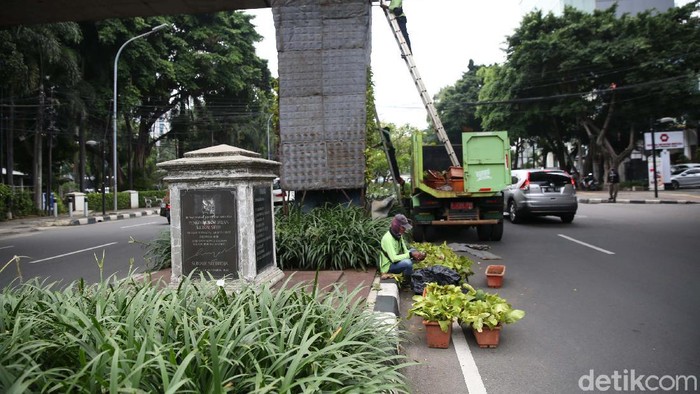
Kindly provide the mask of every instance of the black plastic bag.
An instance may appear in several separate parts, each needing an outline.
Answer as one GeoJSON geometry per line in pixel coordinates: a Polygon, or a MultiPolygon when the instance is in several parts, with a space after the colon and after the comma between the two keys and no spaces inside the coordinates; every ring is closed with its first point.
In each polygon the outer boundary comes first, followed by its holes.
{"type": "Polygon", "coordinates": [[[459,285],[461,281],[461,276],[455,271],[442,265],[435,265],[414,271],[411,277],[411,284],[414,294],[422,294],[428,283],[436,282],[440,285],[446,285],[450,284],[455,285],[459,285]]]}

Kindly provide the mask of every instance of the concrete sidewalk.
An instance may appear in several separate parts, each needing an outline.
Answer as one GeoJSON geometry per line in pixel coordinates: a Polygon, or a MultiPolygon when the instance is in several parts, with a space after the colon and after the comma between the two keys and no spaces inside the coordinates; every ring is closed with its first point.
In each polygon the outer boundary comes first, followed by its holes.
{"type": "MultiPolygon", "coordinates": [[[[654,191],[631,191],[627,190],[621,191],[618,194],[616,203],[649,204],[696,204],[700,203],[700,192],[696,189],[688,190],[662,190],[657,192],[658,196],[655,196],[654,191]]],[[[583,191],[577,190],[578,202],[591,204],[602,203],[608,203],[609,194],[607,190],[597,191],[583,191]]]]}

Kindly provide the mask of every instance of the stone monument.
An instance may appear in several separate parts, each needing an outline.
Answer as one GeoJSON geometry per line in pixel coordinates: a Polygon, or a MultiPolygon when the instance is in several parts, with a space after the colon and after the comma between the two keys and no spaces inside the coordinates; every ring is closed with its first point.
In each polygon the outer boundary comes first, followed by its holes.
{"type": "Polygon", "coordinates": [[[171,209],[172,285],[177,286],[184,275],[199,278],[199,273],[210,276],[229,290],[233,290],[247,283],[261,284],[266,283],[274,284],[285,276],[276,264],[273,205],[272,200],[272,182],[279,172],[280,163],[264,159],[257,153],[226,145],[219,145],[184,154],[184,158],[159,163],[158,167],[168,172],[164,179],[169,185],[171,209]]]}

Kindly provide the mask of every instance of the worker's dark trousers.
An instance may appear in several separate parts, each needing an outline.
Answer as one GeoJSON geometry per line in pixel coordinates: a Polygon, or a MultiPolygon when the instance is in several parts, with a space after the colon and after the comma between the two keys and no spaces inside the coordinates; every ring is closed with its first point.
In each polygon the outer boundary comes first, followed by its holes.
{"type": "Polygon", "coordinates": [[[406,16],[401,16],[396,18],[399,28],[403,35],[409,49],[412,55],[412,53],[411,44],[409,36],[406,25],[407,24],[407,20],[406,16]]]}

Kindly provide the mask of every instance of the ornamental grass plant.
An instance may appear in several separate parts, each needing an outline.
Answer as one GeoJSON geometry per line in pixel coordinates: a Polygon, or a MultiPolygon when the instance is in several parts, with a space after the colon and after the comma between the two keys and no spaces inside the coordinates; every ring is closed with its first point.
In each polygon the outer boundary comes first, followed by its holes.
{"type": "Polygon", "coordinates": [[[293,208],[285,215],[276,215],[276,241],[278,265],[281,269],[320,270],[365,269],[376,266],[382,236],[389,229],[390,218],[375,220],[361,207],[337,205],[316,208],[308,212],[303,212],[298,208],[293,208]]]}
{"type": "Polygon", "coordinates": [[[352,393],[408,392],[399,370],[406,365],[404,356],[395,355],[395,328],[382,323],[350,294],[336,289],[318,297],[298,287],[280,290],[246,287],[236,294],[229,295],[209,281],[194,281],[186,278],[178,288],[159,288],[148,281],[107,281],[89,287],[80,281],[60,291],[54,290],[54,285],[35,281],[12,288],[6,287],[0,295],[0,393],[42,393],[152,392],[173,393],[299,393],[314,392],[352,393]]]}

